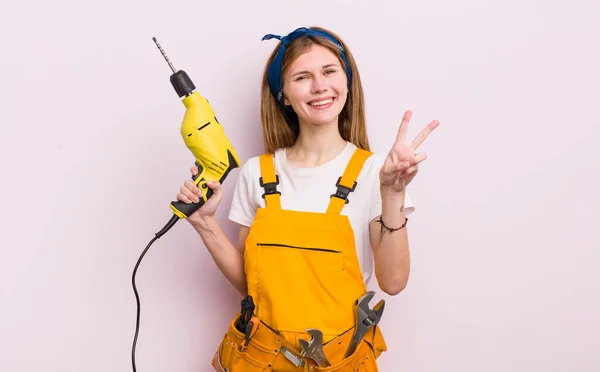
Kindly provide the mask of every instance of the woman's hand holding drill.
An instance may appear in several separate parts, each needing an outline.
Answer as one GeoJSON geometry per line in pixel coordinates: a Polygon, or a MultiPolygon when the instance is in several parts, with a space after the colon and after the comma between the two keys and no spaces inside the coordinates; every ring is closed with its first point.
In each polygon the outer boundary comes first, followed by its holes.
{"type": "MultiPolygon", "coordinates": [[[[193,225],[201,227],[205,224],[207,219],[213,217],[222,199],[222,190],[220,182],[207,181],[207,186],[213,190],[213,194],[204,205],[186,219],[193,225]]],[[[203,194],[202,190],[197,186],[194,183],[191,179],[186,179],[177,196],[177,200],[187,203],[198,203],[203,194]]],[[[198,166],[194,166],[189,169],[194,177],[198,174],[198,166]]]]}

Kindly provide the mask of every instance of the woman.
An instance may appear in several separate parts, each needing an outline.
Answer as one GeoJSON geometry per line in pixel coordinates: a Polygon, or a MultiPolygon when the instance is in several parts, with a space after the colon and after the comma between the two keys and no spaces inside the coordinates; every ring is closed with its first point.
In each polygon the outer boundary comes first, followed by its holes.
{"type": "MultiPolygon", "coordinates": [[[[412,207],[405,188],[418,172],[418,164],[426,159],[426,154],[414,152],[439,123],[433,120],[409,145],[404,143],[411,112],[405,113],[394,144],[388,154],[371,154],[367,140],[362,85],[354,59],[345,43],[332,32],[315,27],[298,29],[283,37],[269,34],[262,39],[281,39],[267,62],[262,85],[261,114],[265,146],[265,154],[250,159],[242,166],[235,190],[229,218],[241,225],[237,247],[228,240],[216,222],[214,214],[222,198],[221,186],[216,182],[207,184],[215,193],[203,207],[187,219],[199,234],[222,273],[252,305],[252,323],[239,329],[240,315],[234,318],[215,355],[213,365],[217,370],[236,371],[360,370],[377,371],[376,358],[387,348],[378,325],[370,327],[354,351],[346,357],[355,330],[356,314],[354,302],[366,293],[366,282],[374,271],[381,290],[390,295],[396,295],[406,287],[409,274],[409,254],[406,225],[412,207]],[[321,359],[310,353],[320,340],[323,345],[321,359]]],[[[197,202],[202,191],[187,179],[176,198],[185,202],[197,202]]]]}

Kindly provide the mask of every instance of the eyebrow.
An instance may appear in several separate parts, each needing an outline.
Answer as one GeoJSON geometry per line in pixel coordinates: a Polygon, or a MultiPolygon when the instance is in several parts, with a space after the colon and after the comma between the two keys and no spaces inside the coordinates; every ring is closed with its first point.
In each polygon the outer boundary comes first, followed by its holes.
{"type": "MultiPolygon", "coordinates": [[[[331,67],[339,67],[340,65],[336,63],[329,63],[331,64],[327,64],[323,66],[322,65],[322,69],[325,69],[331,67]]],[[[300,71],[295,73],[290,76],[293,77],[300,74],[309,73],[309,71],[303,70],[305,71],[300,71]]]]}

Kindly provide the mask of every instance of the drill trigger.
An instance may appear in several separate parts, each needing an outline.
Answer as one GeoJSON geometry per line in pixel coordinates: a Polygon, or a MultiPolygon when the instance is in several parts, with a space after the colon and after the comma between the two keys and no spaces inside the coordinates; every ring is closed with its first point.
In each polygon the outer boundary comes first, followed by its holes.
{"type": "Polygon", "coordinates": [[[196,179],[202,175],[203,169],[203,168],[198,161],[195,161],[194,165],[198,167],[198,171],[197,175],[193,176],[195,175],[192,176],[192,180],[196,181],[196,179]]]}

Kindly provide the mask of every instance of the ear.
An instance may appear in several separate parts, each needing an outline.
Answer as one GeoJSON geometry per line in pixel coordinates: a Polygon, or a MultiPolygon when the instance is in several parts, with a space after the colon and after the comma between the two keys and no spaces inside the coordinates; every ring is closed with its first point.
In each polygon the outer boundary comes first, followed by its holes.
{"type": "Polygon", "coordinates": [[[285,94],[283,94],[283,100],[285,105],[287,106],[291,105],[290,102],[285,94]]]}

